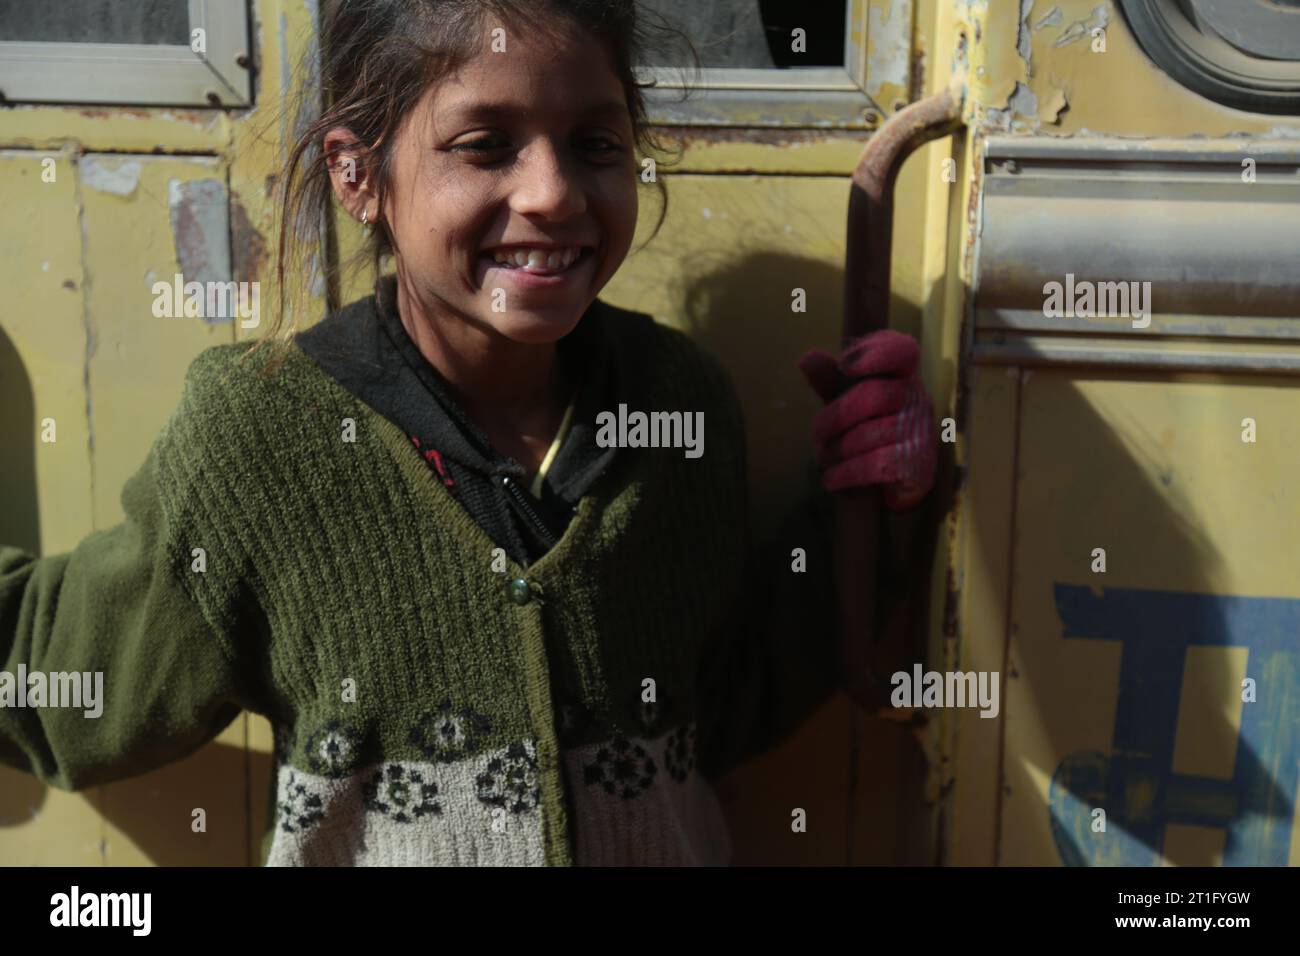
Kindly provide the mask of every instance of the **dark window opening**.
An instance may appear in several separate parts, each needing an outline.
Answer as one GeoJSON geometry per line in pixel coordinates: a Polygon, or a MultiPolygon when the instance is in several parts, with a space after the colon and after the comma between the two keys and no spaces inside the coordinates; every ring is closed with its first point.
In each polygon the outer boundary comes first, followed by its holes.
{"type": "MultiPolygon", "coordinates": [[[[690,38],[704,68],[788,69],[844,66],[845,58],[847,0],[658,0],[640,0],[640,5],[655,11],[690,38]],[[795,29],[803,29],[804,52],[793,51],[795,29]]],[[[688,65],[683,54],[674,62],[657,62],[648,65],[675,67],[688,65]]]]}

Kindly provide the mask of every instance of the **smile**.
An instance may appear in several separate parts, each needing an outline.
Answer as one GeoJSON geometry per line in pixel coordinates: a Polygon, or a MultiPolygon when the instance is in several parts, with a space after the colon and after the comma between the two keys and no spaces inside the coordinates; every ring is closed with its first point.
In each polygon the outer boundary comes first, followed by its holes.
{"type": "Polygon", "coordinates": [[[522,246],[502,247],[486,251],[483,255],[493,261],[497,266],[510,270],[518,270],[529,274],[542,276],[560,274],[570,269],[589,250],[579,246],[559,248],[545,248],[522,246]]]}

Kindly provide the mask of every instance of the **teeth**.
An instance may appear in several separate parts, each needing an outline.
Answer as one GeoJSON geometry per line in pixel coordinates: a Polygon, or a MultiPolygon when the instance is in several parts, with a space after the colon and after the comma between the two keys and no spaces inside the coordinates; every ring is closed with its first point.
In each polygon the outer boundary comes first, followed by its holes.
{"type": "Polygon", "coordinates": [[[532,272],[549,272],[562,271],[572,265],[581,254],[581,247],[572,247],[563,250],[525,249],[515,249],[509,250],[497,249],[493,251],[494,261],[508,266],[525,269],[532,272]]]}

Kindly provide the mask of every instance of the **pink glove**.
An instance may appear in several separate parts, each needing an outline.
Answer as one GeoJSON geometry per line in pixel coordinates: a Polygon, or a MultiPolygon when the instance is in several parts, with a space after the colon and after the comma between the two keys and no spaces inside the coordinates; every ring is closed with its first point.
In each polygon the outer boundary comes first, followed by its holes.
{"type": "Polygon", "coordinates": [[[853,340],[838,359],[819,349],[810,350],[798,361],[802,373],[827,406],[813,418],[812,433],[825,488],[830,491],[881,485],[884,504],[897,512],[917,505],[933,487],[937,447],[931,401],[916,371],[921,349],[913,337],[887,328],[853,340]],[[839,392],[842,377],[851,381],[846,391],[839,392]]]}

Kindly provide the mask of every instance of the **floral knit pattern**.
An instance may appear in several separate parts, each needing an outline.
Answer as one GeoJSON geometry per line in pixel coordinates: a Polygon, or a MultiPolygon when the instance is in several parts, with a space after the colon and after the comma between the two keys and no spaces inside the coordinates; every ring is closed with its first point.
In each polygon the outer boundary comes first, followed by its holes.
{"type": "Polygon", "coordinates": [[[353,727],[335,718],[309,736],[305,749],[308,769],[323,776],[338,777],[350,773],[358,763],[362,742],[362,735],[353,727]]]}
{"type": "Polygon", "coordinates": [[[438,787],[436,783],[426,779],[420,771],[407,769],[398,764],[389,764],[373,774],[363,790],[364,805],[367,810],[381,813],[400,823],[411,823],[427,815],[439,816],[444,812],[438,800],[438,787]]]}
{"type": "Polygon", "coordinates": [[[515,814],[526,813],[536,808],[540,802],[540,791],[537,762],[530,750],[522,742],[510,746],[504,756],[493,757],[475,780],[478,799],[489,806],[504,808],[515,814]]]}
{"type": "Polygon", "coordinates": [[[694,723],[676,729],[669,736],[665,746],[664,762],[670,776],[679,783],[685,781],[695,767],[695,743],[696,731],[694,723]]]}
{"type": "Polygon", "coordinates": [[[482,738],[491,731],[490,723],[485,716],[469,707],[454,710],[451,700],[443,700],[435,710],[426,715],[410,734],[410,742],[429,758],[439,762],[447,763],[477,753],[482,747],[482,738]]]}
{"type": "Polygon", "coordinates": [[[596,752],[594,761],[584,766],[584,779],[586,783],[600,786],[611,795],[617,794],[626,800],[634,799],[651,787],[657,772],[657,767],[651,755],[638,743],[633,742],[620,732],[616,732],[615,736],[596,752]]]}
{"type": "Polygon", "coordinates": [[[290,773],[287,784],[283,789],[282,798],[277,806],[280,825],[285,832],[292,833],[308,828],[323,819],[321,796],[309,788],[296,774],[290,773]]]}
{"type": "Polygon", "coordinates": [[[576,861],[579,865],[725,865],[731,857],[730,838],[722,809],[706,780],[698,772],[695,752],[696,728],[694,721],[677,725],[656,737],[633,737],[615,730],[612,739],[570,747],[563,756],[567,774],[574,786],[576,861]]]}

